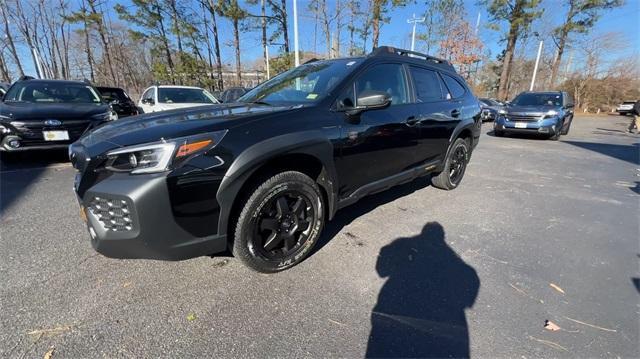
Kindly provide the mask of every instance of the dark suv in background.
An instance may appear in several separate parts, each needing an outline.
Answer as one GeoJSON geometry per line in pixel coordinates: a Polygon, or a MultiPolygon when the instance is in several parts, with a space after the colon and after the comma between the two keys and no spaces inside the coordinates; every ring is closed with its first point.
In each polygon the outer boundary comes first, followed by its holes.
{"type": "Polygon", "coordinates": [[[569,132],[574,112],[574,105],[573,100],[569,94],[563,91],[557,91],[553,92],[522,92],[504,107],[499,110],[498,118],[494,121],[494,134],[497,136],[502,136],[509,133],[538,134],[545,136],[553,140],[557,140],[560,135],[565,135],[569,132]]]}
{"type": "Polygon", "coordinates": [[[281,74],[251,90],[236,103],[211,105],[143,115],[117,121],[90,132],[70,147],[70,159],[78,171],[74,185],[94,248],[105,256],[121,258],[181,259],[224,251],[228,248],[245,264],[257,271],[274,272],[286,269],[302,261],[316,244],[326,221],[332,219],[337,210],[353,203],[365,196],[425,175],[432,175],[433,186],[448,190],[456,188],[462,180],[468,161],[480,135],[480,105],[470,89],[447,61],[422,54],[382,46],[365,57],[310,62],[281,74]]]}
{"type": "Polygon", "coordinates": [[[27,78],[16,82],[10,87],[0,103],[0,151],[16,151],[40,149],[65,148],[87,131],[115,118],[110,105],[103,101],[98,91],[88,83],[77,81],[51,80],[42,80],[27,78]]]}
{"type": "Polygon", "coordinates": [[[116,87],[107,87],[101,86],[96,88],[100,93],[101,97],[108,103],[112,106],[114,112],[117,114],[118,118],[121,118],[139,114],[139,110],[134,101],[130,97],[123,89],[116,87]]]}

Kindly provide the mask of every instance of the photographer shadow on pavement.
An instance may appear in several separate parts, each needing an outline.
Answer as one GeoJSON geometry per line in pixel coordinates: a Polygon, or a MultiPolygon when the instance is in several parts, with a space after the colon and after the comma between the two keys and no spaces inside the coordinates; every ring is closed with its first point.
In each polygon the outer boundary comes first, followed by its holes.
{"type": "Polygon", "coordinates": [[[366,357],[419,357],[424,358],[469,357],[469,334],[464,310],[473,306],[480,287],[480,281],[474,269],[463,261],[445,242],[445,233],[443,228],[438,222],[430,222],[425,225],[421,233],[417,236],[397,239],[381,249],[375,269],[381,277],[389,277],[380,292],[377,303],[373,310],[371,318],[372,326],[367,349],[366,357]]]}

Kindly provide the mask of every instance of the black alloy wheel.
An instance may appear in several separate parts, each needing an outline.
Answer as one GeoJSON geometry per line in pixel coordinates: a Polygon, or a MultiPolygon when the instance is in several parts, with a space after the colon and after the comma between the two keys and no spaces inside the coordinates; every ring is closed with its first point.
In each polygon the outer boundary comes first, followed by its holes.
{"type": "Polygon", "coordinates": [[[280,260],[296,252],[308,241],[311,230],[311,224],[314,218],[313,207],[308,199],[301,193],[294,191],[285,191],[272,198],[263,209],[254,223],[254,234],[258,245],[255,249],[257,253],[267,259],[273,259],[280,260]]]}
{"type": "Polygon", "coordinates": [[[449,168],[449,178],[452,183],[459,183],[466,167],[467,161],[467,151],[465,146],[457,146],[454,150],[449,168]]]}
{"type": "Polygon", "coordinates": [[[470,144],[469,140],[461,138],[457,138],[451,147],[447,155],[442,172],[435,175],[431,178],[432,185],[435,187],[446,190],[451,190],[456,188],[461,182],[465,172],[469,158],[470,150],[470,144]]]}
{"type": "Polygon", "coordinates": [[[232,246],[232,253],[249,267],[259,272],[270,273],[281,271],[300,263],[311,251],[320,236],[324,223],[324,206],[322,197],[318,184],[305,174],[294,171],[287,171],[274,175],[258,184],[240,203],[244,203],[237,220],[232,246]]]}

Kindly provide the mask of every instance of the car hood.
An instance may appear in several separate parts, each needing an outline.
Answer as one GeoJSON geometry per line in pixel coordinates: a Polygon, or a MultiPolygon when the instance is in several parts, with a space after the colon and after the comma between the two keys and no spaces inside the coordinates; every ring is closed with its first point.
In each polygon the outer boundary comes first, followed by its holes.
{"type": "Polygon", "coordinates": [[[548,111],[553,110],[559,111],[561,107],[555,106],[524,106],[511,105],[503,108],[510,114],[515,115],[540,116],[545,115],[548,111]]]}
{"type": "Polygon", "coordinates": [[[83,104],[57,103],[37,103],[15,102],[0,102],[0,115],[9,117],[13,120],[18,120],[22,121],[32,119],[36,120],[49,119],[57,119],[59,120],[84,118],[109,111],[109,105],[105,104],[95,104],[91,103],[83,104]]]}
{"type": "Polygon", "coordinates": [[[186,109],[179,109],[134,116],[108,123],[92,131],[78,140],[77,144],[87,148],[94,147],[90,152],[95,155],[114,148],[140,144],[188,136],[196,134],[228,129],[258,118],[291,109],[291,106],[283,107],[261,105],[237,104],[229,105],[220,104],[202,106],[186,109]]]}

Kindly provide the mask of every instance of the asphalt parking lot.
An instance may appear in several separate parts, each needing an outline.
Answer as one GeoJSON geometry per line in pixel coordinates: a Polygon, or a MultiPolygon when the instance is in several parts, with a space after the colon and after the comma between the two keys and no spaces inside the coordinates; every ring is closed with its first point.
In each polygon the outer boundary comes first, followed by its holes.
{"type": "Polygon", "coordinates": [[[616,116],[576,117],[569,135],[556,142],[529,138],[497,138],[490,135],[491,124],[485,124],[482,137],[460,188],[450,193],[433,188],[423,179],[373,196],[341,211],[329,225],[318,250],[300,265],[277,275],[254,274],[231,257],[203,257],[181,262],[107,259],[92,250],[71,189],[74,171],[65,160],[66,153],[42,154],[44,159],[31,160],[32,154],[1,163],[0,316],[0,357],[41,357],[53,348],[54,357],[151,357],[214,356],[284,357],[442,356],[450,354],[477,357],[638,357],[639,291],[638,287],[640,184],[638,136],[626,134],[627,118],[616,116]],[[552,331],[543,327],[548,319],[561,329],[552,331]]]}

